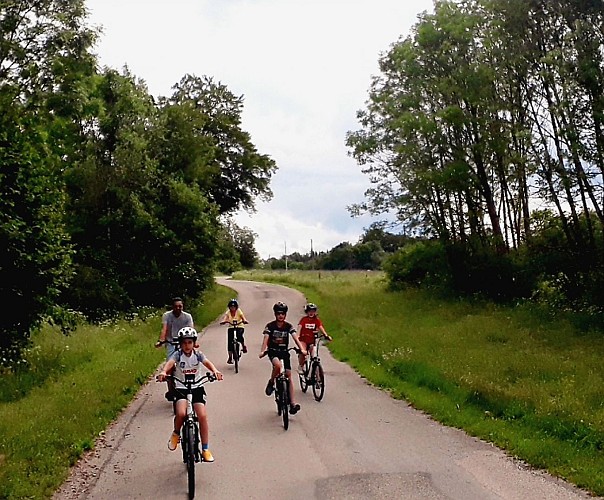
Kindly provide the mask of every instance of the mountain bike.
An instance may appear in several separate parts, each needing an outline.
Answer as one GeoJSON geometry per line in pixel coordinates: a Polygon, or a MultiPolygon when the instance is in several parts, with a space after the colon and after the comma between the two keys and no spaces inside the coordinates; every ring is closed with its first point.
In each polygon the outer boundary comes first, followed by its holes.
{"type": "Polygon", "coordinates": [[[249,322],[240,322],[235,319],[231,321],[226,321],[219,323],[222,325],[227,324],[229,325],[228,332],[228,350],[232,355],[234,363],[235,373],[239,373],[239,362],[242,355],[241,348],[241,344],[242,342],[241,337],[243,332],[243,328],[237,325],[243,324],[247,324],[249,322]]]}
{"type": "MultiPolygon", "coordinates": [[[[283,360],[280,360],[280,373],[275,379],[275,388],[274,392],[278,415],[282,417],[284,430],[288,430],[289,424],[289,407],[291,399],[290,396],[289,381],[286,375],[285,368],[283,360]]],[[[294,351],[297,353],[301,352],[296,347],[288,348],[288,351],[294,351]]],[[[267,351],[262,355],[264,356],[269,352],[267,351]]]]}
{"type": "Polygon", "coordinates": [[[202,461],[201,453],[199,448],[200,438],[198,419],[194,410],[192,401],[193,395],[193,385],[199,386],[216,380],[216,376],[208,371],[204,376],[194,380],[194,375],[189,376],[187,374],[184,381],[172,375],[167,375],[167,377],[184,385],[187,388],[176,388],[177,391],[186,393],[187,407],[187,412],[185,420],[181,429],[181,445],[183,456],[183,461],[186,465],[187,470],[188,488],[188,493],[189,499],[193,499],[195,495],[195,463],[202,461]]]}
{"type": "Polygon", "coordinates": [[[313,354],[306,357],[304,371],[302,374],[298,373],[301,391],[305,393],[310,385],[312,388],[314,397],[316,401],[321,401],[324,395],[325,387],[325,378],[319,355],[319,348],[322,336],[316,330],[314,333],[315,337],[313,354]]]}

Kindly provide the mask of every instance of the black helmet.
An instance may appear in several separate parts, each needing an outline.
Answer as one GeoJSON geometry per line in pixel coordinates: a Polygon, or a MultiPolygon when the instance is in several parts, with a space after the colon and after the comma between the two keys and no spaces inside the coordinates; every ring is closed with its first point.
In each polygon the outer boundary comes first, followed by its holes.
{"type": "Polygon", "coordinates": [[[195,341],[197,340],[198,336],[197,331],[192,327],[184,327],[179,330],[177,335],[178,337],[179,342],[184,340],[187,339],[191,339],[195,341]]]}
{"type": "Polygon", "coordinates": [[[237,309],[239,306],[238,302],[237,300],[233,298],[228,303],[228,307],[235,306],[237,309]]]}
{"type": "Polygon", "coordinates": [[[317,311],[318,307],[313,303],[309,303],[305,305],[304,311],[307,313],[311,310],[317,311]]]}
{"type": "Polygon", "coordinates": [[[273,309],[274,313],[283,312],[283,313],[287,313],[288,309],[288,307],[285,303],[281,302],[278,302],[274,304],[273,309]]]}

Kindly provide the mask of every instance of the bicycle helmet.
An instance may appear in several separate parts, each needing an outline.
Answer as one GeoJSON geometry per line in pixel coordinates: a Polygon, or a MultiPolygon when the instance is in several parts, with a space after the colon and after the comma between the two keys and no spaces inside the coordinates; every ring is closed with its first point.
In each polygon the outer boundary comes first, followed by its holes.
{"type": "Polygon", "coordinates": [[[309,303],[305,305],[304,311],[307,313],[312,310],[313,310],[316,312],[318,308],[314,303],[309,303]]]}
{"type": "Polygon", "coordinates": [[[235,306],[237,309],[239,306],[238,302],[237,300],[233,298],[228,303],[228,307],[235,306]]]}
{"type": "Polygon", "coordinates": [[[191,339],[195,341],[197,340],[198,336],[197,331],[192,327],[183,327],[178,331],[177,336],[179,342],[184,340],[187,339],[191,339]]]}
{"type": "Polygon", "coordinates": [[[274,304],[273,309],[274,313],[282,312],[283,313],[287,313],[288,309],[288,307],[285,303],[281,302],[278,302],[274,304]]]}

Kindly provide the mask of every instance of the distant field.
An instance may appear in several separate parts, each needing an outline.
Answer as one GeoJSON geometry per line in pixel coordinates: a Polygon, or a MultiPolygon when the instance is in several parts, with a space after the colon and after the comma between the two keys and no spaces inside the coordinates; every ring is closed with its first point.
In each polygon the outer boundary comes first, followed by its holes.
{"type": "Polygon", "coordinates": [[[335,340],[329,347],[335,357],[348,363],[371,382],[391,392],[394,397],[403,398],[445,424],[464,429],[470,434],[492,442],[539,468],[543,468],[599,495],[604,493],[604,329],[581,330],[573,326],[572,317],[553,317],[528,307],[507,308],[485,303],[437,300],[417,290],[388,292],[380,272],[336,272],[314,271],[266,272],[237,272],[234,278],[281,283],[305,292],[308,300],[318,304],[320,316],[335,340]]]}

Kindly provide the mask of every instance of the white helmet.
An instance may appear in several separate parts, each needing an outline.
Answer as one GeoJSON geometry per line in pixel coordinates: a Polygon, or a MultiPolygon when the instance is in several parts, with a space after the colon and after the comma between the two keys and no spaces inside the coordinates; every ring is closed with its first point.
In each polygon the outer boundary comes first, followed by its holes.
{"type": "Polygon", "coordinates": [[[191,339],[195,341],[196,341],[198,337],[198,333],[197,332],[193,327],[187,327],[189,326],[181,328],[178,332],[177,337],[179,342],[186,339],[191,339]]]}

